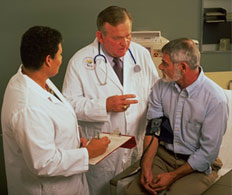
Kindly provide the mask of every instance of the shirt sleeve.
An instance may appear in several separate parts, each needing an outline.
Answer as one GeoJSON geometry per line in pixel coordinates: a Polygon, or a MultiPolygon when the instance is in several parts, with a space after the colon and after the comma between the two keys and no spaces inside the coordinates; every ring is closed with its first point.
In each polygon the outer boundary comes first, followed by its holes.
{"type": "Polygon", "coordinates": [[[222,103],[213,104],[207,113],[201,128],[201,135],[199,143],[200,143],[200,146],[198,150],[192,154],[188,160],[188,162],[193,169],[208,174],[211,172],[211,165],[216,158],[217,158],[220,147],[222,140],[222,138],[225,132],[227,124],[228,116],[228,105],[224,102],[220,102],[222,103]]]}
{"type": "Polygon", "coordinates": [[[88,152],[86,148],[77,148],[77,140],[75,143],[73,136],[75,135],[64,135],[69,137],[70,143],[63,143],[62,139],[62,147],[57,146],[60,145],[55,142],[56,137],[56,133],[55,131],[56,125],[47,114],[37,108],[26,108],[14,114],[11,120],[11,124],[10,125],[13,132],[14,138],[19,146],[20,150],[18,153],[22,153],[23,158],[28,168],[35,174],[41,176],[69,176],[75,174],[86,172],[88,169],[88,152]]]}
{"type": "Polygon", "coordinates": [[[153,87],[151,93],[149,97],[148,106],[147,119],[149,120],[154,118],[158,118],[162,116],[163,116],[163,110],[162,106],[161,95],[160,80],[158,80],[153,87]]]}

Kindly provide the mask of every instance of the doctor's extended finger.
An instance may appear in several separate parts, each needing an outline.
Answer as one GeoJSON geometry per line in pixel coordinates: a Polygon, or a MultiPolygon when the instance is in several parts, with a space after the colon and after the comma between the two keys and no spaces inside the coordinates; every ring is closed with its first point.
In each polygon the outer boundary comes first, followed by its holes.
{"type": "Polygon", "coordinates": [[[136,98],[136,95],[134,94],[123,94],[125,95],[120,95],[121,100],[122,99],[135,98],[136,98]]]}
{"type": "Polygon", "coordinates": [[[138,100],[124,100],[123,103],[124,104],[129,106],[131,104],[137,104],[138,102],[138,100]]]}

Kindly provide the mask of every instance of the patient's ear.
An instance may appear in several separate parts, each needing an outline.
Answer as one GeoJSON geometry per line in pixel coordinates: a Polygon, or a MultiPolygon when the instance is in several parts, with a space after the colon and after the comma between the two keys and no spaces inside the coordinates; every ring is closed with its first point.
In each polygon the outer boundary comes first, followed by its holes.
{"type": "Polygon", "coordinates": [[[185,73],[190,69],[189,65],[185,62],[180,62],[182,63],[178,63],[180,64],[178,65],[181,71],[181,72],[185,73]]]}

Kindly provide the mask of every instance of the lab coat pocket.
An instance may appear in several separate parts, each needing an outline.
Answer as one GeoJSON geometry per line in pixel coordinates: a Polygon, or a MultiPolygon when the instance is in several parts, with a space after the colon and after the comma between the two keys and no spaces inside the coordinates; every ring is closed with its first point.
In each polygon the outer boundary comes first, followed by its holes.
{"type": "Polygon", "coordinates": [[[81,174],[79,175],[74,175],[67,177],[59,176],[47,178],[43,178],[43,181],[41,181],[41,191],[40,195],[48,195],[59,194],[72,195],[81,193],[81,191],[85,190],[85,187],[84,187],[81,179],[82,175],[81,174]]]}

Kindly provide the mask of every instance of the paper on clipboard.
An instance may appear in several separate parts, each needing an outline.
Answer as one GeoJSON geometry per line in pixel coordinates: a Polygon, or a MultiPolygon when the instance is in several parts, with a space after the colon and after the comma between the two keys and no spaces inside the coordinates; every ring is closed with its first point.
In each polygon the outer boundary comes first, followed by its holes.
{"type": "Polygon", "coordinates": [[[95,165],[97,164],[114,151],[118,149],[120,147],[131,149],[136,146],[135,136],[123,135],[115,135],[107,133],[100,133],[100,137],[102,137],[107,136],[111,141],[105,153],[97,157],[93,158],[90,159],[89,162],[90,165],[95,165]]]}

